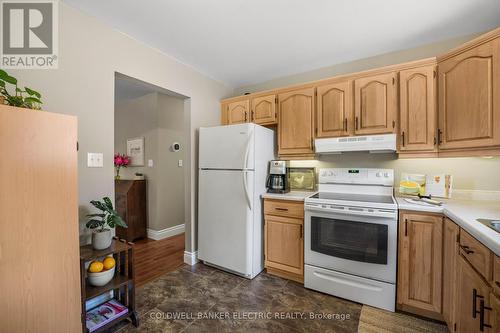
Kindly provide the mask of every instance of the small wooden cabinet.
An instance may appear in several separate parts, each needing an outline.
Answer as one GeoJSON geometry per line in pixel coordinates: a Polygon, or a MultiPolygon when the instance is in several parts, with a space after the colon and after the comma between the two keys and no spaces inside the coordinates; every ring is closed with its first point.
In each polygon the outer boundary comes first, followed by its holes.
{"type": "Polygon", "coordinates": [[[268,273],[294,280],[298,282],[303,282],[304,266],[304,245],[303,233],[304,215],[303,202],[265,199],[264,204],[265,221],[264,236],[265,264],[268,273]]]}
{"type": "Polygon", "coordinates": [[[146,180],[115,180],[115,195],[116,209],[127,225],[127,228],[116,227],[116,234],[121,238],[131,242],[137,239],[147,237],[147,195],[146,180]]]}
{"type": "MultiPolygon", "coordinates": [[[[495,332],[484,325],[491,325],[490,319],[492,309],[490,301],[490,292],[491,288],[462,256],[457,257],[456,291],[454,316],[456,327],[455,331],[459,333],[490,332],[495,332]]],[[[497,307],[494,311],[498,311],[497,307]]]]}
{"type": "Polygon", "coordinates": [[[305,158],[314,156],[314,134],[313,136],[315,103],[314,100],[314,88],[307,88],[284,93],[278,95],[279,110],[278,136],[278,153],[280,157],[287,158],[301,157],[305,158]]]}
{"type": "Polygon", "coordinates": [[[354,123],[354,134],[359,135],[392,133],[396,131],[397,111],[397,87],[396,83],[397,79],[396,72],[391,72],[367,77],[359,78],[354,81],[354,123]]]}
{"type": "Polygon", "coordinates": [[[397,304],[399,309],[409,311],[439,319],[441,314],[442,258],[442,241],[443,217],[439,215],[409,213],[404,211],[400,213],[399,252],[398,269],[397,304]]]}
{"type": "Polygon", "coordinates": [[[271,125],[277,123],[277,108],[276,110],[277,103],[277,99],[276,95],[272,94],[273,95],[262,96],[256,97],[251,100],[251,121],[257,124],[262,125],[271,125]]]}
{"type": "Polygon", "coordinates": [[[226,124],[230,125],[233,124],[245,123],[250,121],[250,103],[248,99],[229,103],[226,105],[226,124]]]}
{"type": "Polygon", "coordinates": [[[400,152],[433,152],[437,151],[437,128],[436,71],[434,65],[400,71],[399,76],[400,98],[400,152]]]}
{"type": "Polygon", "coordinates": [[[447,56],[438,58],[439,78],[439,150],[500,147],[500,90],[498,86],[500,82],[500,36],[493,39],[480,42],[476,45],[467,45],[447,56]]]}
{"type": "Polygon", "coordinates": [[[316,137],[320,138],[327,137],[337,137],[351,135],[353,131],[354,127],[352,109],[352,80],[317,86],[317,94],[316,131],[316,137]]]}
{"type": "Polygon", "coordinates": [[[453,316],[454,310],[455,289],[456,267],[457,256],[459,255],[459,235],[460,229],[454,222],[447,218],[445,218],[443,226],[443,257],[442,296],[442,314],[445,321],[449,327],[453,327],[454,320],[453,316]]]}

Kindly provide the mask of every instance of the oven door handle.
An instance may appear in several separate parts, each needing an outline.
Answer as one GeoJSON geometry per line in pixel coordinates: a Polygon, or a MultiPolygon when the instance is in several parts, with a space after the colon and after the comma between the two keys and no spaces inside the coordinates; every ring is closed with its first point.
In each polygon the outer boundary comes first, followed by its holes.
{"type": "Polygon", "coordinates": [[[305,210],[313,212],[320,212],[337,214],[344,215],[348,215],[365,216],[379,218],[387,218],[396,219],[397,215],[396,211],[387,211],[379,209],[373,209],[373,213],[362,209],[348,207],[336,210],[329,208],[322,208],[321,205],[315,205],[305,204],[305,210]]]}

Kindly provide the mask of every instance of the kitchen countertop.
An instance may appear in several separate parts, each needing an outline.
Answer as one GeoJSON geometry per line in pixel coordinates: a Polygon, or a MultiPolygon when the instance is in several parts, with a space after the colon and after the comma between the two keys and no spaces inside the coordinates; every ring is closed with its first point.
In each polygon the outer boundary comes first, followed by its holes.
{"type": "Polygon", "coordinates": [[[281,194],[279,193],[265,193],[261,195],[262,198],[267,199],[287,200],[298,201],[304,201],[305,198],[310,196],[317,192],[314,191],[289,191],[291,192],[281,194]]]}
{"type": "Polygon", "coordinates": [[[500,220],[500,201],[465,200],[445,199],[438,199],[443,202],[443,206],[426,206],[407,202],[403,197],[396,197],[397,202],[400,210],[407,210],[436,213],[441,213],[448,217],[497,255],[500,256],[500,233],[499,233],[477,221],[476,219],[480,218],[500,220]]]}

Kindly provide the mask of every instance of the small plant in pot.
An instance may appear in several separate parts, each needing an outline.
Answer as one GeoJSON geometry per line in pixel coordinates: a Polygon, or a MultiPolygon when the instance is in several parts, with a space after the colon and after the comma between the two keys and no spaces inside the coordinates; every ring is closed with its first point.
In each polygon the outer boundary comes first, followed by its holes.
{"type": "Polygon", "coordinates": [[[111,245],[112,239],[111,229],[115,228],[117,226],[127,228],[127,226],[116,210],[114,210],[113,205],[109,197],[105,197],[100,201],[94,200],[90,202],[96,208],[102,212],[87,215],[90,219],[86,224],[86,228],[92,229],[92,244],[94,249],[98,250],[102,250],[107,248],[111,245]]]}

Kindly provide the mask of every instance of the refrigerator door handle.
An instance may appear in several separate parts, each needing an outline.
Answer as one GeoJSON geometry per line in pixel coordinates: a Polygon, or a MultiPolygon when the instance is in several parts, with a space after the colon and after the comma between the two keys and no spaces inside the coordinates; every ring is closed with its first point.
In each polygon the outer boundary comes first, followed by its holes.
{"type": "Polygon", "coordinates": [[[251,131],[248,138],[245,151],[244,165],[243,167],[244,169],[248,169],[248,161],[250,152],[250,148],[251,142],[252,141],[254,132],[252,131],[251,131]]]}
{"type": "Polygon", "coordinates": [[[244,188],[245,196],[249,209],[252,210],[251,201],[250,194],[249,196],[248,190],[247,171],[243,171],[243,184],[244,188]]]}

